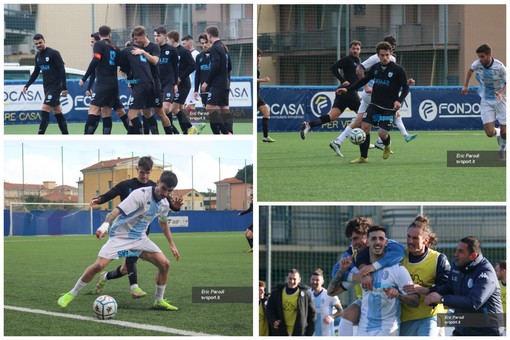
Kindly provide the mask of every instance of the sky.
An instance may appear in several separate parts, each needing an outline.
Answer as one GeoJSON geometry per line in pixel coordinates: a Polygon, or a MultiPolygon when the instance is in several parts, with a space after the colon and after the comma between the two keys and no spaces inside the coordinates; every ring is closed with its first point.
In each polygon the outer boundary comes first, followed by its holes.
{"type": "Polygon", "coordinates": [[[107,139],[102,141],[76,140],[68,140],[63,136],[57,140],[26,140],[4,141],[4,181],[12,183],[23,183],[23,176],[25,184],[41,184],[45,181],[55,181],[58,185],[62,185],[62,177],[65,185],[77,187],[77,181],[84,178],[81,170],[101,161],[136,156],[151,156],[156,164],[171,166],[171,170],[175,172],[178,178],[178,184],[177,189],[189,189],[193,186],[197,191],[206,192],[210,189],[216,191],[215,182],[225,178],[234,177],[238,170],[249,164],[253,164],[253,143],[249,140],[192,140],[187,136],[182,139],[156,139],[137,141],[133,141],[134,138],[117,140],[107,139]]]}

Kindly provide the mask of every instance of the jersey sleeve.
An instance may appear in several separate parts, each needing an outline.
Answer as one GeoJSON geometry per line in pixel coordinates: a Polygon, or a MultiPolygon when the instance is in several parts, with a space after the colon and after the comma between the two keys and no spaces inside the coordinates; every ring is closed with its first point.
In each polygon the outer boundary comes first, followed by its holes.
{"type": "Polygon", "coordinates": [[[388,244],[385,249],[385,253],[383,257],[374,263],[373,262],[374,269],[378,270],[384,267],[390,267],[396,264],[401,262],[405,255],[405,248],[397,242],[388,238],[388,244]]]}
{"type": "Polygon", "coordinates": [[[135,190],[124,200],[117,206],[123,215],[129,215],[136,211],[141,207],[143,206],[144,202],[144,194],[143,190],[135,190]]]}
{"type": "Polygon", "coordinates": [[[395,281],[398,289],[401,294],[407,295],[404,291],[403,289],[404,285],[413,284],[412,278],[411,277],[408,271],[403,265],[399,264],[394,267],[396,270],[394,271],[395,277],[395,281]]]}
{"type": "Polygon", "coordinates": [[[361,65],[365,71],[365,72],[371,69],[371,67],[380,61],[378,56],[377,55],[376,53],[365,60],[361,65]]]}
{"type": "Polygon", "coordinates": [[[34,64],[34,69],[30,77],[25,86],[27,88],[36,80],[40,73],[40,68],[38,64],[37,63],[37,55],[35,56],[36,60],[34,64]]]}

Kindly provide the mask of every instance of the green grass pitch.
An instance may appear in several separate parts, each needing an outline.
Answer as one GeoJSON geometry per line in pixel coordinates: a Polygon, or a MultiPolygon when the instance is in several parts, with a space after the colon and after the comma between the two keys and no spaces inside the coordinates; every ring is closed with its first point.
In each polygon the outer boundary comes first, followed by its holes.
{"type": "MultiPolygon", "coordinates": [[[[359,156],[359,148],[346,140],[342,145],[343,158],[336,155],[328,144],[338,136],[338,132],[309,132],[305,140],[301,140],[299,132],[285,133],[270,133],[277,143],[263,143],[261,133],[257,137],[258,166],[257,171],[257,199],[262,202],[284,201],[303,202],[411,202],[465,202],[502,202],[506,201],[506,167],[473,167],[469,168],[447,167],[447,151],[497,151],[496,139],[486,137],[484,131],[418,131],[418,138],[407,144],[398,131],[392,131],[392,149],[394,153],[386,160],[382,160],[382,151],[375,149],[369,149],[368,164],[350,164],[349,162],[359,156]]],[[[371,135],[372,144],[377,137],[374,130],[371,135]]]]}
{"type": "MultiPolygon", "coordinates": [[[[9,135],[16,134],[37,135],[39,124],[26,124],[24,125],[4,125],[4,134],[9,135]]],[[[234,134],[253,134],[253,123],[244,121],[242,122],[234,122],[234,134]]],[[[85,123],[68,123],[69,134],[74,134],[79,135],[84,133],[84,129],[85,123]]],[[[50,118],[50,123],[46,132],[47,135],[60,135],[61,133],[54,119],[55,118],[50,118]]],[[[126,135],[126,130],[121,122],[113,122],[112,134],[117,135],[126,135]]],[[[212,131],[208,123],[201,134],[206,134],[211,135],[212,131]]],[[[102,134],[102,123],[100,123],[95,134],[98,135],[102,134]]],[[[164,131],[160,121],[158,124],[159,133],[164,135],[164,131]]],[[[178,130],[181,131],[177,123],[178,130]]]]}
{"type": "MultiPolygon", "coordinates": [[[[116,320],[134,323],[159,326],[193,332],[229,336],[253,336],[253,303],[192,303],[192,287],[253,287],[252,253],[244,253],[248,246],[242,232],[217,232],[213,233],[174,233],[173,237],[182,257],[176,262],[162,233],[152,234],[151,239],[155,241],[170,260],[171,266],[165,296],[171,303],[179,307],[178,312],[151,310],[154,300],[156,267],[139,259],[138,264],[138,285],[148,293],[147,297],[135,300],[130,297],[128,277],[108,281],[103,293],[113,296],[119,305],[116,320]]],[[[64,310],[56,304],[60,294],[70,290],[88,265],[94,261],[100,248],[106,241],[91,236],[78,236],[8,237],[4,238],[4,305],[93,318],[92,304],[96,297],[94,291],[97,275],[64,310]]],[[[167,336],[172,334],[156,331],[137,329],[110,324],[108,320],[97,322],[10,310],[6,308],[4,312],[4,336],[167,336]]],[[[111,270],[120,265],[121,260],[114,260],[105,270],[111,270]]]]}

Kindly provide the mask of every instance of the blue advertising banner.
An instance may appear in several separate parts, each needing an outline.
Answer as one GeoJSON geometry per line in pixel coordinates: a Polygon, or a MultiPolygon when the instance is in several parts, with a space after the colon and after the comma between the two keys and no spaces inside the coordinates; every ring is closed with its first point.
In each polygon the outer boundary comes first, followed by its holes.
{"type": "MultiPolygon", "coordinates": [[[[4,125],[23,124],[40,124],[40,111],[44,98],[44,94],[42,80],[38,79],[29,89],[27,94],[23,94],[22,90],[26,81],[5,81],[4,88],[4,125]]],[[[231,82],[230,99],[230,106],[234,118],[252,120],[253,114],[253,102],[252,93],[253,77],[233,77],[231,82]]],[[[61,102],[62,110],[67,122],[85,122],[90,104],[91,97],[85,96],[85,88],[80,88],[77,80],[69,80],[67,83],[69,94],[65,97],[61,97],[61,102]]],[[[126,109],[130,94],[130,90],[123,79],[119,79],[119,94],[121,101],[126,109]]],[[[120,121],[117,115],[113,114],[111,118],[115,121],[120,121]]],[[[201,102],[197,102],[196,108],[199,109],[203,108],[201,102]]]]}
{"type": "MultiPolygon", "coordinates": [[[[469,93],[465,96],[460,93],[461,87],[427,87],[413,86],[405,100],[400,111],[405,125],[408,130],[481,130],[483,127],[480,116],[480,98],[476,91],[478,87],[471,87],[469,93]]],[[[283,132],[288,131],[298,131],[302,122],[313,120],[320,116],[329,112],[333,104],[335,87],[329,87],[320,86],[314,87],[269,86],[261,88],[260,94],[270,108],[270,130],[283,132]]],[[[315,128],[314,131],[332,131],[343,130],[355,116],[355,113],[347,109],[338,120],[315,128]]],[[[261,123],[262,115],[258,111],[257,116],[257,131],[262,131],[261,123]]]]}

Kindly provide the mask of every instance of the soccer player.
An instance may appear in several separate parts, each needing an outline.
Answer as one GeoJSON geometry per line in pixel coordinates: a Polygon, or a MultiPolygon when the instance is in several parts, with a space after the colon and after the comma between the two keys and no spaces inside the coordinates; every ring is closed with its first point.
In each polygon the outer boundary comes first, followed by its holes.
{"type": "Polygon", "coordinates": [[[311,287],[309,290],[314,301],[316,313],[315,329],[314,336],[335,336],[334,324],[334,320],[342,314],[343,309],[339,299],[337,296],[328,296],[327,291],[323,286],[324,280],[323,270],[320,268],[316,268],[312,274],[310,280],[311,287]],[[336,313],[333,313],[333,306],[336,309],[336,313]]]}
{"type": "Polygon", "coordinates": [[[177,49],[179,58],[178,68],[179,72],[178,77],[178,91],[174,96],[174,100],[171,106],[171,110],[170,115],[176,115],[183,134],[195,134],[198,132],[196,127],[192,125],[187,115],[185,104],[185,101],[191,88],[191,84],[189,76],[195,69],[195,61],[192,56],[190,51],[181,45],[179,39],[180,35],[178,31],[173,30],[167,33],[167,39],[169,44],[177,49]]]}
{"type": "Polygon", "coordinates": [[[346,93],[349,91],[357,91],[358,88],[365,85],[372,79],[374,79],[374,83],[371,102],[367,109],[366,115],[363,119],[362,128],[365,132],[367,136],[365,141],[360,146],[360,157],[350,162],[352,163],[368,163],[368,151],[370,143],[370,131],[373,125],[379,126],[379,136],[382,140],[384,145],[383,159],[388,159],[390,155],[391,151],[390,145],[391,141],[389,133],[393,123],[395,114],[400,108],[402,103],[409,92],[409,87],[405,70],[400,66],[390,60],[392,47],[388,42],[381,42],[376,45],[376,49],[380,62],[374,65],[365,77],[346,88],[341,88],[337,89],[337,93],[346,93]]]}
{"type": "Polygon", "coordinates": [[[477,238],[473,236],[468,236],[461,239],[458,244],[454,255],[455,259],[447,282],[440,286],[431,287],[431,293],[426,297],[424,302],[428,305],[443,304],[453,309],[455,313],[474,315],[479,314],[479,325],[473,325],[466,322],[456,325],[453,332],[453,336],[497,336],[501,335],[504,322],[501,294],[495,270],[488,260],[482,254],[480,244],[477,238]]]}
{"type": "Polygon", "coordinates": [[[400,336],[432,336],[434,337],[438,335],[437,318],[437,313],[447,313],[442,304],[431,306],[426,305],[424,301],[426,295],[430,293],[430,288],[435,285],[439,286],[447,282],[450,271],[450,264],[446,256],[433,249],[437,244],[437,238],[429,224],[429,219],[423,216],[417,216],[408,228],[407,235],[407,243],[406,256],[402,262],[404,266],[410,274],[414,283],[409,285],[404,286],[403,290],[408,294],[419,294],[420,298],[420,302],[418,308],[411,308],[405,305],[402,306],[401,315],[400,336]]]}
{"type": "Polygon", "coordinates": [[[269,126],[270,112],[268,106],[260,95],[260,82],[270,82],[270,77],[260,78],[260,62],[262,55],[261,49],[257,49],[257,109],[263,114],[262,122],[263,138],[263,142],[272,143],[276,141],[268,136],[269,126]]]}
{"type": "Polygon", "coordinates": [[[118,99],[119,94],[117,73],[118,59],[120,51],[115,45],[111,43],[111,28],[105,25],[100,27],[98,32],[101,39],[93,45],[93,57],[85,74],[79,82],[79,86],[83,87],[86,80],[93,74],[95,74],[96,82],[95,89],[89,109],[88,116],[84,130],[84,134],[93,134],[98,126],[101,113],[103,114],[103,134],[110,134],[112,127],[111,111],[118,99]]]}
{"type": "Polygon", "coordinates": [[[210,49],[211,45],[209,42],[205,33],[199,34],[199,42],[202,48],[202,52],[201,52],[195,57],[196,65],[195,78],[193,83],[194,85],[194,96],[196,100],[200,99],[202,103],[204,112],[207,102],[208,90],[207,88],[205,92],[200,89],[202,83],[205,82],[210,72],[210,49]]]}
{"type": "MultiPolygon", "coordinates": [[[[245,230],[245,238],[246,238],[248,242],[250,247],[247,251],[248,252],[253,252],[253,224],[249,224],[251,225],[245,230]]],[[[239,213],[238,216],[240,216],[244,215],[253,211],[253,194],[250,194],[250,204],[248,208],[244,211],[239,213]]]]}
{"type": "MultiPolygon", "coordinates": [[[[341,96],[340,94],[336,93],[333,105],[330,111],[327,115],[323,115],[311,122],[304,122],[301,126],[300,134],[302,139],[305,139],[307,133],[311,128],[336,120],[343,112],[347,107],[356,112],[357,112],[360,105],[360,100],[357,91],[352,91],[346,96],[341,96]]],[[[331,66],[331,71],[340,82],[340,87],[345,87],[356,82],[359,79],[356,73],[356,69],[361,62],[359,57],[361,50],[361,42],[355,40],[350,43],[349,54],[339,60],[331,66]],[[339,69],[343,70],[343,76],[340,72],[339,69]]],[[[344,156],[340,153],[340,149],[330,144],[330,147],[340,156],[344,156]]]]}
{"type": "MultiPolygon", "coordinates": [[[[408,294],[403,291],[404,285],[412,284],[412,280],[408,271],[399,263],[392,266],[383,268],[372,273],[373,287],[370,291],[366,286],[362,286],[363,290],[363,295],[361,307],[361,312],[357,336],[399,336],[400,311],[400,303],[410,306],[418,307],[419,301],[419,297],[415,294],[408,294]]],[[[368,244],[370,260],[373,263],[382,258],[388,241],[386,237],[386,228],[374,224],[368,231],[368,244]]],[[[355,266],[351,271],[349,281],[361,281],[361,277],[356,274],[360,271],[355,266]]],[[[349,285],[346,281],[343,285],[349,285]]],[[[343,267],[349,263],[348,262],[343,267]]]]}
{"type": "MultiPolygon", "coordinates": [[[[335,152],[337,152],[336,147],[338,147],[338,151],[340,151],[340,145],[350,134],[353,128],[361,128],[363,115],[364,115],[371,100],[373,81],[371,81],[363,87],[360,105],[355,118],[337,138],[330,145],[335,152]]],[[[367,59],[357,67],[356,72],[360,80],[371,67],[380,61],[377,53],[367,59]]],[[[409,134],[406,129],[399,112],[397,112],[396,115],[395,122],[402,135],[403,135],[406,142],[410,142],[416,138],[418,134],[409,134]]],[[[396,58],[394,52],[396,48],[396,40],[393,36],[389,35],[382,40],[389,43],[392,47],[392,54],[390,58],[391,61],[396,62],[396,58]]],[[[379,138],[375,144],[370,144],[370,148],[375,147],[383,151],[384,146],[379,138]]],[[[414,85],[415,83],[414,79],[410,78],[408,81],[408,85],[414,85]]]]}
{"type": "Polygon", "coordinates": [[[230,72],[232,68],[231,60],[228,49],[219,38],[219,30],[217,26],[208,26],[205,31],[207,35],[208,40],[212,45],[210,51],[211,69],[208,78],[201,86],[202,91],[206,91],[209,87],[209,93],[207,101],[206,109],[209,113],[211,123],[218,127],[212,131],[217,135],[221,124],[225,124],[228,134],[233,134],[233,117],[230,111],[229,105],[230,83],[230,72]]]}
{"type": "MultiPolygon", "coordinates": [[[[192,56],[195,61],[200,52],[197,51],[194,47],[193,37],[190,35],[185,35],[181,40],[182,46],[189,50],[192,56]]],[[[196,107],[196,99],[193,91],[190,91],[186,99],[185,104],[189,112],[195,111],[196,107]]],[[[189,76],[190,78],[191,88],[194,89],[196,85],[195,84],[196,73],[197,65],[194,71],[189,76]]]]}
{"type": "MultiPolygon", "coordinates": [[[[496,266],[495,271],[496,269],[496,274],[499,281],[499,284],[501,292],[502,302],[503,312],[506,316],[506,260],[501,260],[496,266]]],[[[506,333],[506,327],[505,330],[503,334],[505,337],[506,333]]]]}
{"type": "Polygon", "coordinates": [[[278,284],[269,297],[266,309],[270,330],[271,336],[312,336],[314,332],[316,315],[314,303],[311,295],[307,288],[301,284],[301,277],[298,269],[290,269],[286,278],[286,284],[278,284]]]}
{"type": "Polygon", "coordinates": [[[41,121],[39,127],[38,134],[45,134],[47,128],[50,120],[49,115],[52,110],[62,134],[68,134],[67,124],[60,105],[60,96],[67,96],[66,74],[63,59],[58,51],[48,47],[42,34],[37,33],[33,37],[34,45],[38,51],[35,58],[34,70],[22,91],[25,95],[29,87],[37,78],[42,71],[43,79],[43,86],[45,97],[41,110],[41,121]]]}
{"type": "Polygon", "coordinates": [[[504,152],[506,148],[506,69],[502,62],[492,57],[492,50],[489,45],[484,44],[475,49],[479,59],[474,61],[467,72],[463,87],[461,91],[463,95],[467,94],[469,86],[469,82],[473,74],[476,74],[476,78],[480,84],[478,93],[481,98],[481,117],[486,135],[490,137],[496,136],[498,141],[500,157],[501,159],[505,158],[504,152]],[[500,125],[499,129],[495,127],[496,119],[500,125]]]}
{"type": "MultiPolygon", "coordinates": [[[[131,192],[142,187],[156,186],[156,183],[149,179],[153,166],[153,162],[150,157],[144,156],[139,159],[137,167],[137,177],[122,181],[117,184],[107,192],[91,200],[90,204],[91,206],[104,204],[119,196],[121,201],[125,200],[131,192]]],[[[132,298],[140,298],[145,296],[146,292],[141,289],[138,285],[137,278],[137,268],[136,263],[139,257],[127,255],[122,265],[109,272],[101,272],[99,281],[96,285],[96,294],[100,293],[106,284],[107,280],[116,279],[128,274],[130,285],[130,290],[132,298]]],[[[179,212],[182,205],[182,198],[175,198],[167,197],[171,210],[175,212],[179,212]]],[[[148,236],[150,231],[150,225],[146,233],[148,236]]]]}
{"type": "Polygon", "coordinates": [[[164,171],[159,178],[157,186],[141,188],[134,191],[111,212],[107,216],[104,223],[97,230],[96,237],[101,238],[109,234],[109,239],[102,247],[95,262],[88,267],[77,281],[75,285],[69,292],[62,295],[58,300],[58,306],[65,308],[89,282],[113,260],[118,259],[134,252],[143,259],[151,263],[158,268],[156,279],[156,293],[154,308],[175,311],[179,309],[163,298],[165,292],[170,263],[159,247],[146,236],[145,232],[149,224],[156,218],[175,258],[179,260],[180,255],[171,234],[167,217],[169,210],[169,205],[166,197],[170,195],[177,184],[177,177],[172,171],[164,171]]]}
{"type": "MultiPolygon", "coordinates": [[[[170,132],[179,134],[173,123],[170,112],[171,110],[171,103],[173,102],[174,96],[178,91],[178,67],[179,59],[177,49],[167,43],[167,31],[165,27],[161,26],[154,30],[154,37],[156,42],[160,48],[160,55],[158,63],[161,86],[163,105],[162,103],[163,112],[167,117],[170,124],[170,132]]],[[[165,127],[165,133],[168,133],[165,127]]]]}
{"type": "Polygon", "coordinates": [[[269,331],[269,327],[266,310],[267,300],[267,298],[265,292],[266,285],[265,281],[259,281],[259,336],[268,336],[270,335],[269,331]]]}

